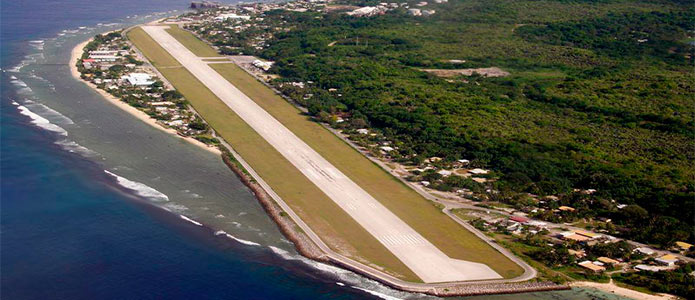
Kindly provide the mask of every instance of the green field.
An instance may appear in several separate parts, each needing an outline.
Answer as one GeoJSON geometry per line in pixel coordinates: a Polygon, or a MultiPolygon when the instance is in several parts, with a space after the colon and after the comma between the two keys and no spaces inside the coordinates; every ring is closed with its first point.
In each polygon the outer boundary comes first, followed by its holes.
{"type": "Polygon", "coordinates": [[[389,174],[320,125],[310,120],[296,108],[234,64],[216,64],[211,66],[223,76],[272,115],[279,121],[360,186],[450,257],[470,261],[485,263],[506,278],[511,278],[522,274],[522,269],[486,243],[448,217],[413,190],[389,174]]]}
{"type": "Polygon", "coordinates": [[[470,232],[445,215],[420,195],[389,174],[320,125],[310,120],[294,106],[283,99],[243,70],[233,64],[215,64],[210,66],[232,83],[310,146],[379,201],[448,255],[453,258],[485,263],[507,279],[520,275],[523,271],[520,267],[470,232]]]}
{"type": "Polygon", "coordinates": [[[177,26],[171,26],[166,31],[174,37],[180,42],[184,45],[196,55],[202,57],[223,57],[217,51],[193,35],[177,26]]]}
{"type": "Polygon", "coordinates": [[[361,227],[272,147],[191,74],[185,68],[165,68],[179,64],[140,28],[128,31],[128,37],[205,119],[225,141],[229,143],[253,168],[312,229],[323,238],[324,242],[340,253],[372,266],[386,270],[391,274],[407,281],[420,281],[417,276],[404,265],[372,236],[361,227]]]}
{"type": "MultiPolygon", "coordinates": [[[[296,108],[242,70],[233,64],[213,64],[213,68],[277,119],[330,162],[416,230],[452,258],[485,263],[506,278],[516,277],[524,271],[519,266],[449,218],[414,191],[386,172],[317,123],[311,121],[296,108]]],[[[358,250],[359,256],[374,262],[391,261],[392,254],[364,253],[358,249],[383,248],[373,246],[377,241],[343,212],[307,179],[211,93],[205,89],[210,95],[202,98],[213,98],[217,101],[203,101],[196,103],[190,96],[186,97],[220,135],[231,144],[253,167],[300,215],[309,224],[323,237],[334,237],[357,226],[368,239],[361,239],[355,232],[353,239],[340,235],[358,250]],[[288,199],[277,185],[281,185],[286,194],[298,193],[308,196],[288,199]],[[334,218],[336,214],[349,219],[350,223],[334,218]],[[280,171],[276,164],[286,165],[287,169],[280,171]],[[318,223],[325,227],[320,231],[315,228],[318,223]],[[285,178],[297,179],[290,183],[285,178]],[[243,128],[243,138],[240,132],[238,128],[243,128]],[[229,138],[225,133],[229,127],[229,138]]],[[[191,43],[183,43],[193,51],[191,43]]],[[[185,95],[186,91],[173,83],[185,95]]],[[[186,81],[200,84],[195,79],[186,81]]],[[[181,41],[182,37],[174,36],[181,41]]]]}

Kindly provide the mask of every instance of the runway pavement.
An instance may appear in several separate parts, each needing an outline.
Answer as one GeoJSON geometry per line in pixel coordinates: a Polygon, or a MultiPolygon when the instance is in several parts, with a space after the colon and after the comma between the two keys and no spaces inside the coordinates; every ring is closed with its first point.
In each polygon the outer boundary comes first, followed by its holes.
{"type": "Polygon", "coordinates": [[[142,26],[144,30],[249,125],[328,196],[388,249],[426,283],[494,279],[503,278],[487,265],[450,258],[385,207],[306,144],[218,73],[169,34],[164,26],[142,26]]]}

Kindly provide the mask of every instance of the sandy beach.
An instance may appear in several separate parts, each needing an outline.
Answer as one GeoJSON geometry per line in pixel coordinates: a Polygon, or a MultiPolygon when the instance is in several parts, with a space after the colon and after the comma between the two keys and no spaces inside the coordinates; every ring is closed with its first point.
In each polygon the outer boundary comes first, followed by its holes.
{"type": "Polygon", "coordinates": [[[584,287],[595,288],[606,292],[615,294],[621,296],[630,298],[638,300],[658,300],[675,299],[679,299],[673,295],[665,294],[657,294],[653,295],[644,293],[615,285],[612,280],[608,283],[598,283],[594,282],[582,281],[572,282],[570,285],[573,287],[584,287]]]}
{"type": "Polygon", "coordinates": [[[177,131],[171,128],[167,128],[156,122],[156,120],[145,113],[131,106],[103,90],[98,88],[97,86],[80,78],[80,74],[77,68],[76,63],[81,56],[84,48],[92,39],[90,39],[77,45],[72,49],[69,64],[71,75],[76,79],[86,84],[105,98],[109,102],[132,115],[142,121],[152,126],[200,147],[206,150],[219,155],[221,154],[220,150],[214,147],[201,142],[191,137],[183,137],[178,134],[177,131]]]}

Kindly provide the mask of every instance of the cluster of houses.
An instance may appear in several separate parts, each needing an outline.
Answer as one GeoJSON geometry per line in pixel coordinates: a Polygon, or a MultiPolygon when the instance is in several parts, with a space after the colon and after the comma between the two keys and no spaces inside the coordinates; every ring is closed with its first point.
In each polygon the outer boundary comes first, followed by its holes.
{"type": "Polygon", "coordinates": [[[143,65],[142,61],[135,58],[139,55],[119,36],[102,43],[94,50],[87,50],[84,58],[80,62],[79,70],[83,79],[89,81],[97,87],[147,113],[158,120],[162,125],[176,129],[178,133],[184,136],[193,136],[205,133],[205,130],[190,128],[189,124],[197,118],[185,105],[178,105],[183,103],[184,99],[180,97],[170,97],[166,100],[163,95],[168,91],[163,84],[155,84],[159,81],[153,70],[143,65]]]}
{"type": "Polygon", "coordinates": [[[254,37],[246,41],[253,48],[260,50],[268,46],[268,42],[276,32],[283,32],[288,30],[287,21],[273,22],[267,22],[265,13],[274,10],[281,10],[297,12],[304,12],[311,11],[325,13],[336,11],[343,11],[347,8],[346,14],[358,17],[367,17],[384,14],[396,10],[404,10],[411,16],[429,16],[436,13],[436,9],[425,9],[425,7],[448,2],[448,0],[434,0],[430,3],[426,1],[422,1],[413,5],[419,8],[411,8],[409,2],[384,2],[371,6],[358,7],[345,5],[332,5],[330,0],[302,0],[298,1],[269,3],[244,3],[232,6],[219,5],[211,6],[204,6],[199,12],[170,18],[165,21],[170,22],[183,22],[187,24],[186,28],[196,32],[211,42],[230,45],[234,43],[224,43],[236,39],[235,34],[254,30],[254,37]]]}
{"type": "MultiPolygon", "coordinates": [[[[655,272],[675,269],[680,260],[677,256],[671,253],[660,252],[647,247],[627,248],[635,254],[632,261],[604,256],[588,258],[587,253],[591,247],[601,243],[604,244],[620,242],[620,239],[607,235],[592,232],[585,230],[557,231],[558,229],[549,227],[547,223],[531,219],[521,215],[506,216],[499,214],[481,211],[470,210],[465,214],[475,219],[471,223],[480,229],[496,232],[503,232],[521,237],[527,234],[543,234],[550,245],[567,245],[569,255],[573,256],[576,266],[590,273],[600,273],[610,270],[618,272],[643,271],[655,272]]],[[[683,253],[692,250],[693,245],[683,242],[676,242],[672,250],[683,253]]]]}

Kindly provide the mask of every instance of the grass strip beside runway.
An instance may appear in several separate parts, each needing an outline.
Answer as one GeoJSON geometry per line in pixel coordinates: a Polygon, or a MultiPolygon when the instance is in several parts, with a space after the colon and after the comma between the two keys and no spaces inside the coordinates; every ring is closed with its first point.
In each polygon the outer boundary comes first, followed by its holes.
{"type": "MultiPolygon", "coordinates": [[[[229,143],[253,168],[293,209],[327,244],[337,252],[367,264],[379,265],[395,276],[408,281],[421,282],[417,276],[346,213],[249,126],[226,105],[184,68],[159,68],[159,70],[205,119],[225,141],[229,143]]],[[[150,61],[155,62],[156,67],[172,60],[178,64],[175,59],[155,42],[139,27],[128,32],[128,37],[150,61]]]]}
{"type": "Polygon", "coordinates": [[[301,113],[298,109],[234,64],[215,64],[210,66],[223,76],[332,164],[385,206],[450,257],[486,264],[505,278],[512,278],[523,274],[523,269],[466,229],[449,218],[416,192],[389,174],[330,132],[301,113]]]}
{"type": "Polygon", "coordinates": [[[181,28],[177,25],[172,25],[166,31],[180,42],[187,48],[196,55],[200,57],[225,57],[220,55],[217,51],[204,42],[199,39],[187,31],[181,28]]]}

